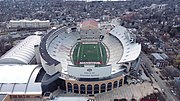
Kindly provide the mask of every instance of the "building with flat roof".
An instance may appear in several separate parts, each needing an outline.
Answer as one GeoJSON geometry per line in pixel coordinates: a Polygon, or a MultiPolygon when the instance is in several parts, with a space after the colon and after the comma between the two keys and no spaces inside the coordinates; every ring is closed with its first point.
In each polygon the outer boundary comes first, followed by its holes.
{"type": "Polygon", "coordinates": [[[8,24],[7,25],[8,28],[43,28],[46,27],[44,28],[50,27],[50,21],[48,20],[41,21],[39,20],[10,20],[8,24]]]}
{"type": "Polygon", "coordinates": [[[157,66],[155,67],[164,67],[169,65],[169,62],[167,61],[168,57],[165,53],[159,54],[161,53],[152,53],[151,56],[152,61],[154,64],[155,65],[157,66]]]}

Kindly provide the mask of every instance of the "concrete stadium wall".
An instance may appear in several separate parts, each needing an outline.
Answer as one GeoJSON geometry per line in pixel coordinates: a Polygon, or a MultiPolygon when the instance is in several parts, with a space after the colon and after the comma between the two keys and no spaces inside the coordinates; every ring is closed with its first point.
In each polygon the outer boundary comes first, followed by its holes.
{"type": "Polygon", "coordinates": [[[100,78],[107,77],[111,75],[112,67],[111,65],[102,67],[94,67],[94,65],[87,67],[80,67],[68,66],[68,74],[78,78],[100,78]]]}

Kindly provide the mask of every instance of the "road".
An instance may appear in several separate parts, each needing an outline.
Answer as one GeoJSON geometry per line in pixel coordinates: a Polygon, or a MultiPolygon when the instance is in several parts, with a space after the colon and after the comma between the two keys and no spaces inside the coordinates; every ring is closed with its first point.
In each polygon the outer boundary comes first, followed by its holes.
{"type": "Polygon", "coordinates": [[[144,67],[148,68],[152,75],[153,73],[154,77],[152,77],[152,80],[154,84],[158,83],[156,84],[161,88],[160,92],[163,88],[164,90],[164,91],[166,95],[166,101],[180,101],[178,98],[173,95],[172,94],[169,88],[170,87],[167,87],[165,83],[159,76],[160,75],[156,73],[154,68],[152,68],[153,64],[151,60],[147,57],[147,54],[146,56],[143,52],[141,55],[141,59],[142,58],[144,64],[147,65],[144,67]]]}

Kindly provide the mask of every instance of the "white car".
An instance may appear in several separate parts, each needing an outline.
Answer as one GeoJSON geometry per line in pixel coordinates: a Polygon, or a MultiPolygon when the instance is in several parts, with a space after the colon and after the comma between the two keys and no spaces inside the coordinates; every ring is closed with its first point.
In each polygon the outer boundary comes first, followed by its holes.
{"type": "Polygon", "coordinates": [[[171,89],[172,94],[176,96],[177,94],[172,90],[171,89]]]}
{"type": "Polygon", "coordinates": [[[172,94],[176,96],[177,95],[175,92],[172,94]]]}

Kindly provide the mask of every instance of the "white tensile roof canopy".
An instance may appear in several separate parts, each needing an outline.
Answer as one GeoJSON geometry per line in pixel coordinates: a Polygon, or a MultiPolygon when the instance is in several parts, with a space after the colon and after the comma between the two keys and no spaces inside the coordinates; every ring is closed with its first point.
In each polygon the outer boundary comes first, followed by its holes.
{"type": "Polygon", "coordinates": [[[30,76],[34,69],[35,69],[36,65],[0,65],[0,83],[27,83],[30,76]]]}
{"type": "Polygon", "coordinates": [[[34,45],[35,47],[35,45],[39,45],[41,40],[41,36],[36,35],[32,35],[28,37],[21,42],[10,50],[3,55],[0,59],[0,64],[28,64],[32,59],[35,55],[34,45]]]}
{"type": "Polygon", "coordinates": [[[42,67],[37,67],[37,65],[19,65],[15,64],[7,65],[2,64],[1,66],[0,64],[0,94],[36,94],[40,95],[42,94],[41,83],[42,82],[35,82],[37,76],[41,68],[42,67]]]}

